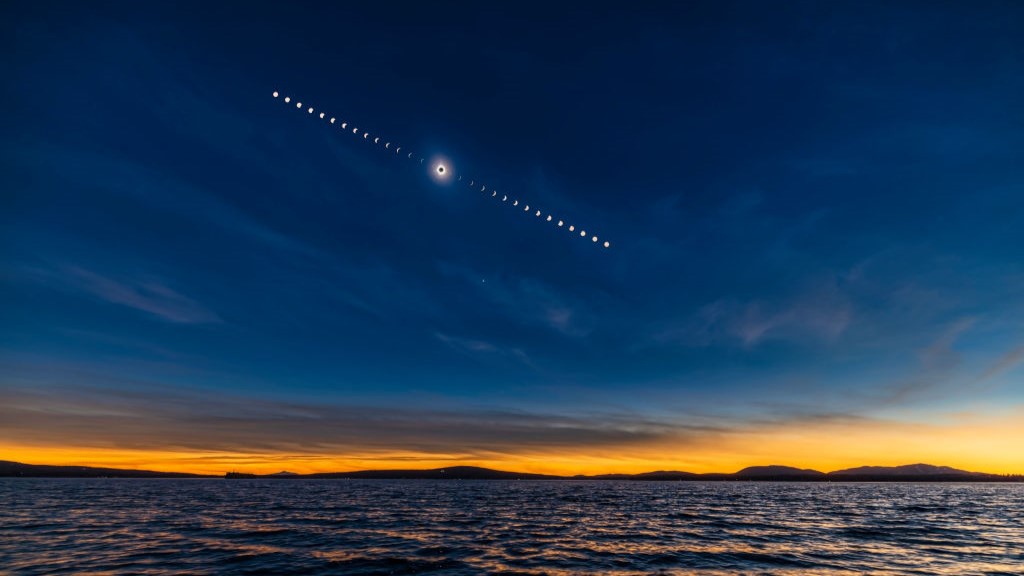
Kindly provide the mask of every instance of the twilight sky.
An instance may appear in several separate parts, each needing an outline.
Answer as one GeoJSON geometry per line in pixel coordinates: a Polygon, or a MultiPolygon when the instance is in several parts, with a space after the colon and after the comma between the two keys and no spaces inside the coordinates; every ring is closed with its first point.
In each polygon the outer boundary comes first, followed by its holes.
{"type": "Polygon", "coordinates": [[[5,2],[0,11],[5,60],[0,131],[0,459],[221,472],[442,466],[455,462],[530,471],[606,472],[666,469],[731,471],[748,465],[778,463],[823,469],[923,461],[993,472],[1024,472],[1024,6],[1017,2],[713,2],[612,9],[522,3],[149,3],[5,2]],[[439,186],[422,170],[273,99],[275,89],[430,155],[439,154],[500,190],[531,199],[613,241],[608,251],[459,186],[439,186]]]}

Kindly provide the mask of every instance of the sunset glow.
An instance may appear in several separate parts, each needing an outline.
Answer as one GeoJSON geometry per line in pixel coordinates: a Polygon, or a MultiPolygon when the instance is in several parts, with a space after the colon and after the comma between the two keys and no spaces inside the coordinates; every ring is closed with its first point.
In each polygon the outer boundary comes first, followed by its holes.
{"type": "MultiPolygon", "coordinates": [[[[676,470],[692,472],[733,472],[748,466],[778,464],[827,472],[864,465],[896,466],[920,461],[941,462],[959,469],[1000,474],[1020,473],[1024,468],[1024,457],[1017,448],[1017,440],[1024,436],[1024,415],[1019,411],[996,418],[963,415],[945,425],[920,425],[879,422],[842,422],[812,426],[778,425],[759,429],[741,428],[706,439],[689,439],[678,445],[669,437],[656,444],[610,445],[599,448],[574,449],[566,447],[514,451],[416,452],[399,449],[368,451],[241,452],[131,449],[93,446],[63,446],[0,443],[0,452],[4,459],[54,465],[76,465],[140,469],[221,475],[230,470],[264,474],[286,470],[299,473],[338,472],[371,469],[423,469],[467,465],[525,472],[563,475],[648,472],[658,470],[676,470]]],[[[145,438],[137,437],[123,444],[145,444],[145,438]]]]}

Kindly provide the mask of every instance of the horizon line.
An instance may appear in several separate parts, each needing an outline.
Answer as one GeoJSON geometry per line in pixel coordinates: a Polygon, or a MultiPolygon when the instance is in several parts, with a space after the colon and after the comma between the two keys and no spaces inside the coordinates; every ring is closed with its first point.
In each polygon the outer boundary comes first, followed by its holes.
{"type": "Polygon", "coordinates": [[[950,469],[946,474],[966,474],[1005,477],[1024,476],[1023,472],[1012,472],[998,473],[959,469],[951,466],[930,464],[923,462],[917,462],[892,466],[867,464],[827,471],[780,464],[757,464],[743,467],[733,472],[693,472],[677,469],[662,469],[639,472],[606,472],[586,474],[564,474],[529,472],[502,469],[466,464],[426,468],[374,468],[317,472],[297,473],[284,470],[268,473],[259,473],[231,470],[218,474],[197,472],[154,470],[143,468],[125,468],[80,464],[33,464],[0,458],[0,464],[10,464],[23,466],[57,468],[87,468],[95,470],[114,470],[128,472],[147,472],[163,474],[183,474],[205,477],[219,477],[229,474],[242,474],[256,476],[270,476],[282,473],[299,476],[372,473],[425,472],[442,471],[456,468],[482,470],[492,472],[533,476],[545,476],[553,478],[589,478],[605,476],[641,476],[655,474],[685,474],[697,476],[734,476],[753,469],[766,468],[783,469],[788,475],[807,474],[815,474],[828,475],[866,468],[877,468],[879,475],[889,471],[917,466],[950,469]]]}

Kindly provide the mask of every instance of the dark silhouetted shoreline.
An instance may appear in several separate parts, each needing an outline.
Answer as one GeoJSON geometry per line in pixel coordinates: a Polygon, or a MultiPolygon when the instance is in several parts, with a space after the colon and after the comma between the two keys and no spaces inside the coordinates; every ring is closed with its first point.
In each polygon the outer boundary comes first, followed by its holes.
{"type": "MultiPolygon", "coordinates": [[[[616,474],[564,476],[503,471],[471,466],[460,466],[421,470],[372,470],[302,474],[283,472],[262,475],[242,472],[229,472],[222,477],[232,480],[372,479],[377,480],[411,479],[422,480],[584,480],[657,481],[761,481],[784,482],[1023,482],[1024,475],[1016,474],[1002,475],[966,471],[948,467],[922,464],[890,467],[866,466],[824,473],[816,470],[773,465],[748,467],[734,473],[695,473],[680,471],[658,471],[634,474],[616,474]]],[[[174,472],[71,466],[34,465],[0,460],[0,477],[105,478],[219,478],[222,476],[174,472]]]]}

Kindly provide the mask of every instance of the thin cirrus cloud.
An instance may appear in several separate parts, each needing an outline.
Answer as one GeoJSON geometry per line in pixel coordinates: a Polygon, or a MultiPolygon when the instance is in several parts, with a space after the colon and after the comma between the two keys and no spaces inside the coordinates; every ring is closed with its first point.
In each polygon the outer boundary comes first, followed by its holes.
{"type": "Polygon", "coordinates": [[[503,358],[509,358],[533,368],[537,368],[527,354],[520,348],[500,346],[491,342],[475,339],[459,337],[438,332],[434,334],[438,340],[454,350],[474,356],[479,355],[503,358]]]}
{"type": "Polygon", "coordinates": [[[940,330],[930,343],[918,351],[917,365],[902,380],[885,387],[882,394],[876,401],[883,406],[901,405],[930,398],[939,398],[948,395],[959,387],[963,376],[958,373],[962,365],[962,356],[956,349],[957,341],[967,334],[975,322],[975,318],[963,317],[955,320],[940,330]]]}
{"type": "Polygon", "coordinates": [[[689,321],[682,321],[680,326],[656,331],[651,339],[654,344],[667,344],[674,343],[705,346],[726,342],[752,347],[770,340],[822,341],[829,342],[835,341],[845,333],[854,319],[853,308],[849,300],[837,291],[825,290],[802,295],[794,301],[781,305],[759,300],[744,302],[727,299],[717,300],[700,308],[689,321]]]}
{"type": "Polygon", "coordinates": [[[146,313],[163,321],[180,324],[209,324],[222,322],[218,315],[190,298],[183,295],[156,279],[114,278],[77,266],[68,266],[57,272],[60,278],[65,284],[109,303],[126,307],[146,313]]]}
{"type": "Polygon", "coordinates": [[[378,466],[441,465],[454,461],[562,473],[654,470],[671,466],[693,471],[729,471],[768,460],[829,470],[865,464],[896,465],[915,458],[956,463],[958,467],[999,472],[1017,469],[1015,442],[1021,431],[1019,408],[996,415],[959,414],[927,424],[889,421],[840,413],[788,414],[778,418],[739,421],[694,415],[683,421],[620,412],[554,413],[462,408],[435,409],[302,403],[166,391],[80,388],[57,391],[26,387],[0,388],[0,448],[12,458],[29,453],[38,461],[66,464],[82,460],[143,467],[219,473],[240,467],[256,471],[275,471],[283,465],[302,471],[327,471],[378,466]]]}
{"type": "Polygon", "coordinates": [[[517,323],[538,326],[568,337],[585,337],[591,334],[597,326],[597,315],[591,303],[536,279],[528,277],[488,277],[486,282],[481,283],[479,279],[485,275],[462,265],[442,261],[437,264],[438,269],[443,275],[461,280],[469,285],[478,287],[477,297],[492,310],[517,323]],[[529,302],[530,306],[524,308],[523,302],[529,302]]]}
{"type": "Polygon", "coordinates": [[[988,381],[996,377],[1006,373],[1014,369],[1019,365],[1024,362],[1024,345],[1013,348],[1002,356],[986,370],[979,378],[980,381],[988,381]]]}
{"type": "Polygon", "coordinates": [[[534,321],[566,336],[580,337],[587,336],[593,331],[596,321],[587,303],[560,294],[552,287],[541,282],[529,279],[521,279],[507,285],[499,285],[497,290],[489,292],[489,296],[493,301],[509,310],[521,310],[520,302],[532,302],[534,321]]]}
{"type": "Polygon", "coordinates": [[[447,410],[382,407],[319,405],[233,398],[223,395],[140,392],[100,389],[70,389],[58,396],[26,388],[11,388],[0,392],[2,429],[8,441],[38,444],[66,444],[68,438],[80,438],[90,447],[117,446],[125,449],[207,451],[240,453],[259,452],[302,454],[328,451],[341,454],[356,445],[361,452],[407,450],[425,453],[443,453],[456,448],[465,454],[508,453],[599,449],[667,442],[684,442],[688,435],[713,431],[705,427],[687,426],[621,414],[589,415],[542,414],[504,410],[447,410]]]}

